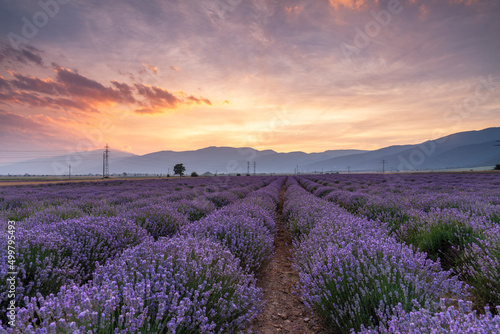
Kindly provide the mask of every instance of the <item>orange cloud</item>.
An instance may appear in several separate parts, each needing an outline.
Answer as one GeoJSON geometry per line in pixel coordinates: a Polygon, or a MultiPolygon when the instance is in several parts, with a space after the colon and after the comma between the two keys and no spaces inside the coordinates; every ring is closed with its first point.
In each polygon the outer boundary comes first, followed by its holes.
{"type": "Polygon", "coordinates": [[[288,7],[289,6],[285,7],[285,11],[286,13],[291,15],[294,14],[296,15],[301,13],[302,12],[304,8],[300,6],[292,6],[288,7]]]}
{"type": "Polygon", "coordinates": [[[155,86],[150,86],[142,84],[136,84],[135,87],[137,91],[144,99],[141,103],[142,107],[135,110],[136,113],[143,114],[151,114],[164,113],[166,109],[172,109],[176,108],[180,105],[201,104],[212,105],[211,101],[202,97],[197,98],[192,95],[188,95],[182,91],[173,93],[163,88],[155,86]]]}
{"type": "Polygon", "coordinates": [[[343,7],[345,7],[349,9],[353,9],[357,10],[368,5],[369,3],[373,3],[378,4],[378,0],[329,0],[330,5],[337,9],[342,6],[343,7]]]}
{"type": "Polygon", "coordinates": [[[76,100],[65,98],[55,98],[44,96],[38,95],[40,94],[23,91],[12,90],[7,93],[0,92],[0,102],[17,104],[40,108],[49,108],[61,110],[72,109],[76,109],[84,111],[97,112],[96,110],[89,101],[76,100]]]}
{"type": "Polygon", "coordinates": [[[182,105],[203,104],[211,106],[212,102],[206,98],[189,95],[181,91],[173,93],[164,88],[142,84],[131,85],[113,80],[110,86],[106,86],[96,81],[60,66],[54,65],[56,79],[25,76],[15,72],[9,72],[14,79],[9,80],[0,76],[0,102],[61,110],[74,109],[91,112],[98,112],[100,108],[113,106],[118,104],[127,105],[139,114],[152,114],[163,113],[168,109],[174,109],[182,105]]]}
{"type": "Polygon", "coordinates": [[[421,20],[425,20],[429,12],[429,10],[428,6],[424,3],[419,8],[419,17],[421,20]]]}
{"type": "Polygon", "coordinates": [[[139,108],[133,111],[136,113],[141,114],[153,114],[164,113],[164,111],[158,109],[146,108],[139,108]]]}
{"type": "Polygon", "coordinates": [[[3,88],[7,88],[9,87],[9,83],[8,82],[4,77],[0,76],[0,91],[3,88]]]}
{"type": "Polygon", "coordinates": [[[150,71],[155,75],[157,75],[158,68],[156,66],[152,66],[152,65],[145,63],[147,64],[142,64],[144,68],[150,71]]]}

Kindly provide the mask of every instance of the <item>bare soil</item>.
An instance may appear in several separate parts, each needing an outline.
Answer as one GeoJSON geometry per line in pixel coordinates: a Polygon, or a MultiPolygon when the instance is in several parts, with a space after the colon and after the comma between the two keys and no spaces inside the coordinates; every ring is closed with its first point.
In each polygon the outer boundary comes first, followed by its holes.
{"type": "Polygon", "coordinates": [[[305,334],[316,333],[318,334],[329,333],[321,326],[319,321],[304,304],[301,300],[300,293],[296,287],[299,280],[299,275],[292,267],[293,250],[291,238],[284,225],[283,214],[283,200],[285,189],[283,188],[280,194],[280,202],[278,206],[277,235],[275,241],[275,253],[273,257],[258,277],[258,286],[263,289],[266,303],[262,314],[253,322],[252,327],[255,332],[264,334],[273,333],[290,333],[305,334]]]}

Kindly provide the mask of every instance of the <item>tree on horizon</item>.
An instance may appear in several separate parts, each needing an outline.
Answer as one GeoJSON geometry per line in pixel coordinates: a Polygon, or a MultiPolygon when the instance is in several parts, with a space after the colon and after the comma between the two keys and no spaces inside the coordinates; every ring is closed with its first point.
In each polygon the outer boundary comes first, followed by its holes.
{"type": "Polygon", "coordinates": [[[174,165],[174,174],[176,175],[178,174],[181,178],[186,170],[186,169],[182,163],[181,163],[174,165]]]}

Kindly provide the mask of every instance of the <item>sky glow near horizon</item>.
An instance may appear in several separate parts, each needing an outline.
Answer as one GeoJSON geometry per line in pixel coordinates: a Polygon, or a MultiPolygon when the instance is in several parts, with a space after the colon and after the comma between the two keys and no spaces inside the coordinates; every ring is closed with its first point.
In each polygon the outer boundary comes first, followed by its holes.
{"type": "MultiPolygon", "coordinates": [[[[192,150],[210,146],[250,147],[285,152],[295,151],[318,152],[333,149],[374,149],[397,144],[413,144],[461,131],[476,130],[500,125],[500,3],[496,1],[468,0],[424,1],[341,0],[307,1],[222,0],[192,1],[91,1],[69,0],[16,1],[2,0],[0,4],[0,140],[4,151],[74,151],[100,149],[107,143],[114,149],[141,154],[162,150],[192,150]]],[[[3,162],[21,157],[4,153],[3,162]]]]}

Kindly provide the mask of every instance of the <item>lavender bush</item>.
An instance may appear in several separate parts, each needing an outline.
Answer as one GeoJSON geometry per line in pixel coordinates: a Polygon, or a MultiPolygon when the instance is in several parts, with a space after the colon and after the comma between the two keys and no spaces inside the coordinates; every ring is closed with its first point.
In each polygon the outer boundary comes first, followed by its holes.
{"type": "MultiPolygon", "coordinates": [[[[477,315],[476,311],[472,311],[472,303],[460,300],[458,302],[458,309],[454,306],[445,307],[443,302],[443,311],[434,313],[417,305],[416,311],[408,312],[403,309],[402,305],[397,305],[394,310],[395,316],[388,322],[387,326],[381,327],[377,330],[364,328],[357,334],[388,334],[397,333],[420,334],[437,334],[460,333],[470,333],[493,334],[500,332],[500,315],[493,316],[488,307],[484,315],[477,315]]],[[[496,310],[500,312],[500,305],[496,310]]]]}
{"type": "Polygon", "coordinates": [[[177,211],[184,215],[191,222],[196,221],[206,216],[210,213],[216,209],[216,207],[213,203],[208,200],[204,198],[197,198],[193,200],[185,200],[185,199],[178,201],[175,205],[177,211]]]}
{"type": "Polygon", "coordinates": [[[238,260],[222,246],[207,240],[188,238],[161,239],[156,242],[147,242],[124,252],[122,256],[104,266],[99,267],[92,282],[81,287],[69,286],[62,289],[58,294],[46,297],[32,298],[26,308],[19,310],[19,329],[24,333],[88,333],[233,333],[244,329],[260,311],[262,306],[262,291],[255,287],[255,279],[250,275],[244,273],[238,265],[238,260]]]}
{"type": "Polygon", "coordinates": [[[473,291],[479,305],[500,305],[500,225],[496,225],[489,229],[484,234],[484,239],[479,239],[474,243],[470,244],[466,249],[463,258],[464,263],[461,274],[464,279],[473,287],[473,291]]]}
{"type": "Polygon", "coordinates": [[[180,230],[180,227],[188,223],[186,218],[168,203],[163,204],[156,204],[133,209],[123,216],[134,221],[139,226],[147,230],[150,235],[156,239],[159,237],[164,237],[171,236],[180,230]]]}
{"type": "Polygon", "coordinates": [[[206,195],[206,198],[210,201],[218,208],[220,208],[229,204],[237,200],[239,198],[232,192],[228,191],[224,191],[222,192],[210,193],[206,195]]]}
{"type": "MultiPolygon", "coordinates": [[[[415,253],[411,248],[391,241],[367,236],[366,238],[340,244],[330,244],[322,246],[308,261],[299,264],[300,276],[304,300],[332,327],[346,333],[352,328],[359,330],[361,326],[374,327],[386,323],[392,314],[392,308],[400,303],[406,311],[412,310],[414,301],[434,310],[438,306],[439,298],[448,294],[465,298],[466,294],[461,283],[455,278],[450,278],[450,272],[441,271],[439,264],[427,259],[425,253],[415,253]]],[[[304,243],[310,243],[309,249],[318,244],[313,238],[304,243]]]]}
{"type": "Polygon", "coordinates": [[[229,212],[226,210],[220,210],[197,222],[187,225],[181,229],[181,234],[199,237],[205,237],[220,243],[228,248],[234,255],[240,259],[242,267],[251,272],[257,272],[270,257],[274,248],[274,236],[269,231],[261,220],[257,218],[253,218],[244,213],[240,215],[229,212]]]}
{"type": "MultiPolygon", "coordinates": [[[[16,255],[18,270],[16,292],[17,305],[22,305],[24,296],[47,295],[51,293],[57,293],[62,286],[71,282],[81,284],[90,279],[98,263],[103,263],[121,254],[125,249],[138,244],[147,238],[147,232],[132,222],[117,218],[101,217],[84,217],[82,218],[56,222],[52,224],[24,225],[19,225],[16,232],[16,255]]],[[[7,292],[6,286],[7,266],[0,266],[0,273],[1,315],[4,316],[7,301],[5,297],[7,292]]],[[[0,243],[0,257],[3,263],[7,263],[7,248],[5,244],[7,237],[3,234],[0,243]]]]}
{"type": "MultiPolygon", "coordinates": [[[[426,258],[427,254],[415,251],[410,247],[400,243],[390,236],[386,224],[355,217],[344,210],[329,203],[318,199],[291,181],[287,189],[285,208],[290,207],[289,219],[309,222],[309,232],[296,239],[295,266],[299,272],[302,295],[307,305],[314,309],[317,313],[330,328],[345,333],[365,327],[376,328],[380,325],[384,326],[393,315],[393,309],[399,302],[406,311],[412,310],[416,301],[431,309],[436,309],[439,304],[439,298],[447,294],[463,298],[467,296],[465,286],[455,277],[451,277],[451,271],[442,271],[439,263],[426,258]]],[[[320,189],[306,182],[303,186],[307,189],[320,189]]]]}

